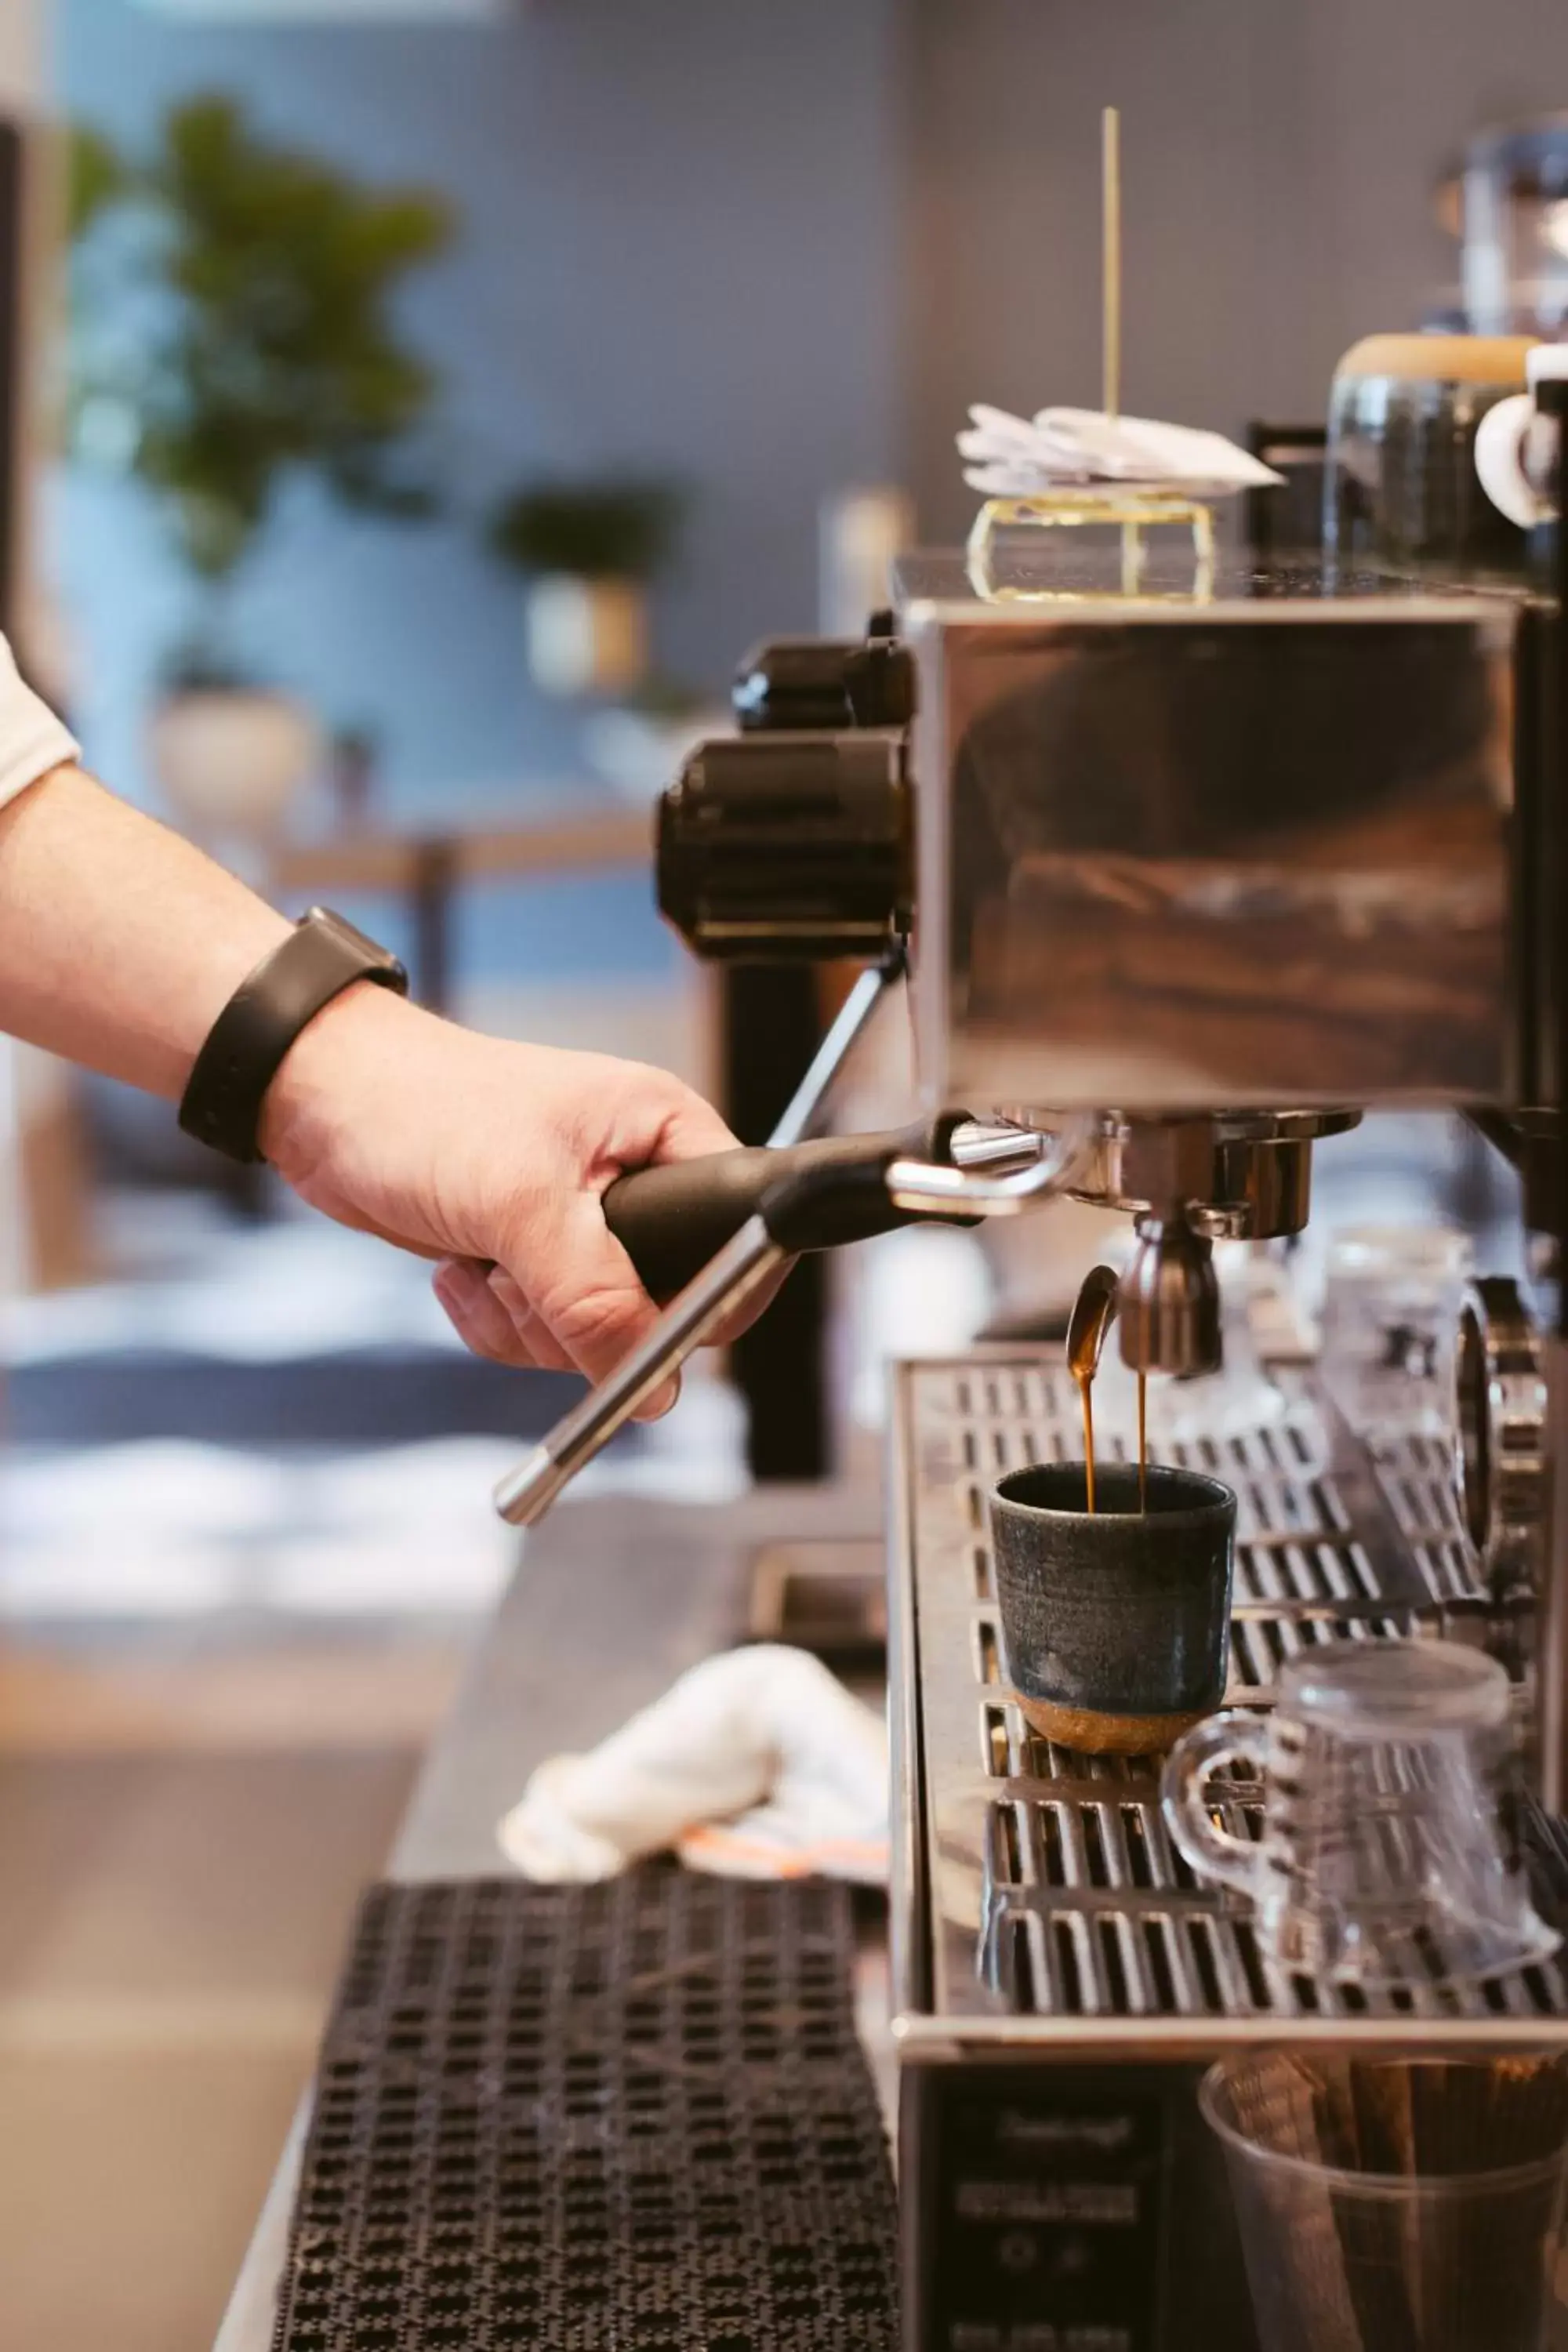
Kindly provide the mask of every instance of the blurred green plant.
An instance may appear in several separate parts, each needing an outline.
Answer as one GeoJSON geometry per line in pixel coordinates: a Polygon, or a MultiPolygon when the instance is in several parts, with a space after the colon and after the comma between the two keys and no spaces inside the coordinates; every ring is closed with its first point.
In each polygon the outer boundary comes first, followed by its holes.
{"type": "Polygon", "coordinates": [[[713,707],[714,696],[690,682],[669,674],[655,672],[624,698],[623,707],[653,722],[679,721],[708,711],[713,707]]]}
{"type": "Polygon", "coordinates": [[[619,579],[648,582],[663,570],[672,556],[688,502],[685,492],[675,483],[630,478],[580,482],[549,481],[522,487],[501,500],[492,514],[488,536],[492,552],[509,567],[529,577],[566,573],[591,580],[619,579]]]}
{"type": "Polygon", "coordinates": [[[437,399],[436,370],[405,341],[392,312],[407,275],[442,254],[454,236],[455,214],[440,195],[416,187],[366,188],[333,165],[258,134],[232,99],[209,94],[172,109],[150,153],[128,156],[100,131],[84,127],[74,134],[69,214],[73,239],[70,445],[75,455],[132,475],[161,501],[190,569],[213,585],[231,578],[264,530],[286,478],[311,476],[352,509],[406,519],[430,514],[438,502],[415,444],[437,399]]]}

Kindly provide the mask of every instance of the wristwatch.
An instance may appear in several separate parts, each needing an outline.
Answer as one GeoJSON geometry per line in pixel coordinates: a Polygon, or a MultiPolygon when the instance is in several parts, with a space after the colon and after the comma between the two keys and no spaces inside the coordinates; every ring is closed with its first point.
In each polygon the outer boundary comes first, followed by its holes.
{"type": "Polygon", "coordinates": [[[250,973],[221,1011],[196,1055],[179,1108],[179,1126],[187,1133],[238,1161],[252,1163],[261,1159],[258,1138],[264,1097],[284,1057],[310,1022],[332,1000],[361,979],[406,995],[409,979],[403,963],[339,915],[321,908],[310,908],[290,934],[250,973]]]}

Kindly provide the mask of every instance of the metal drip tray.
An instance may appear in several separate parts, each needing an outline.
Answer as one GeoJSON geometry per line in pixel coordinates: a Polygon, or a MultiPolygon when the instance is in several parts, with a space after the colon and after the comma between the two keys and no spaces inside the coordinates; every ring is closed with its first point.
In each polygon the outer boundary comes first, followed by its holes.
{"type": "MultiPolygon", "coordinates": [[[[1331,2032],[1404,2021],[1422,2031],[1498,2029],[1513,2040],[1555,2038],[1568,2021],[1568,1980],[1560,1959],[1477,1988],[1447,1982],[1440,1951],[1409,1954],[1408,1983],[1377,1997],[1279,1973],[1259,1952],[1245,1905],[1199,1883],[1168,1840],[1158,1807],[1159,1758],[1093,1758],[1059,1748],[1030,1730],[1003,1681],[985,1497],[992,1481],[1012,1466],[1080,1454],[1076,1394],[1057,1353],[1039,1352],[901,1368],[894,1521],[899,1699],[907,1783],[922,1800],[906,1824],[900,1897],[905,2049],[973,2040],[1199,2049],[1243,2034],[1331,2032]]],[[[1228,1701],[1266,1707],[1281,1663],[1315,1642],[1438,1635],[1479,1599],[1449,1486],[1446,1450],[1432,1437],[1391,1433],[1364,1445],[1302,1370],[1279,1372],[1282,1406],[1266,1427],[1152,1449],[1158,1458],[1213,1472],[1238,1494],[1238,1528],[1228,1701]]],[[[1234,1834],[1259,1834],[1262,1790],[1234,1779],[1221,1817],[1234,1834]]],[[[1559,1904],[1563,1862],[1552,1824],[1535,1823],[1543,1907],[1559,1904]]]]}

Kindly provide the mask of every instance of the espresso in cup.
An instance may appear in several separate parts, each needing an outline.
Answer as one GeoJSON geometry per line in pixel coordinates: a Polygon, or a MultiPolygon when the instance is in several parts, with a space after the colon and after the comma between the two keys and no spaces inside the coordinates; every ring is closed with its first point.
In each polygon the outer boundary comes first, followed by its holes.
{"type": "Polygon", "coordinates": [[[1184,1469],[1150,1465],[1142,1481],[1136,1465],[1100,1465],[1091,1514],[1084,1464],[1036,1465],[1005,1475],[991,1493],[990,1517],[1005,1672],[1031,1727],[1061,1746],[1089,1753],[1160,1751],[1221,1703],[1226,1685],[1237,1498],[1221,1481],[1184,1469]]]}

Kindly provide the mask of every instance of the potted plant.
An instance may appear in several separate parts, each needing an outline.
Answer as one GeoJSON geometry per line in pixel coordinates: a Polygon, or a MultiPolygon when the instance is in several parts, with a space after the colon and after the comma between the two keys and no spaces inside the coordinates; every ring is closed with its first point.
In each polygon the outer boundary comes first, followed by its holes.
{"type": "Polygon", "coordinates": [[[681,491],[669,483],[623,477],[586,482],[552,481],[522,487],[500,501],[490,520],[489,543],[496,557],[528,581],[527,637],[530,668],[541,688],[554,694],[616,696],[638,687],[648,667],[647,586],[670,559],[684,506],[681,491]]]}
{"type": "Polygon", "coordinates": [[[73,316],[70,445],[76,457],[129,474],[156,499],[196,591],[195,627],[171,666],[153,728],[153,762],[176,809],[198,834],[270,832],[320,754],[311,716],[249,671],[231,640],[230,591],[268,526],[286,482],[308,476],[346,507],[405,519],[433,512],[434,490],[412,450],[437,397],[436,375],[393,324],[392,304],[406,276],[447,247],[454,223],[443,200],[417,188],[365,189],[332,165],[258,134],[232,100],[208,95],[173,108],[151,152],[131,157],[94,130],[79,131],[72,145],[73,316]]]}

